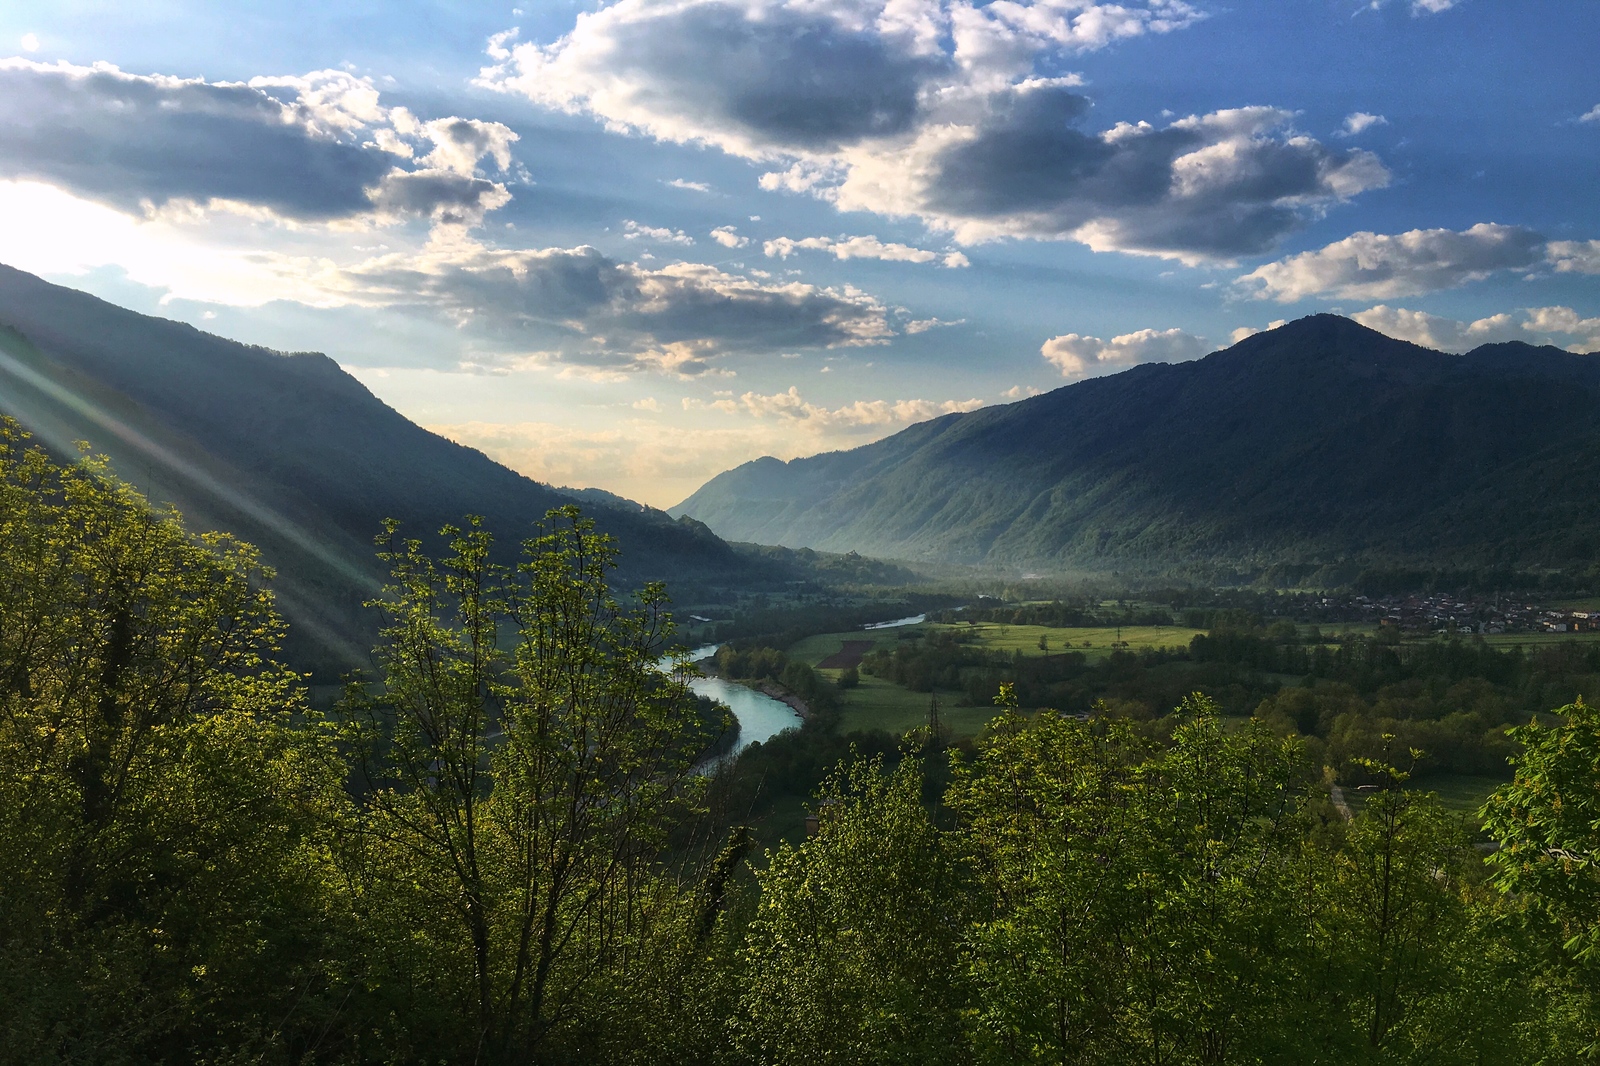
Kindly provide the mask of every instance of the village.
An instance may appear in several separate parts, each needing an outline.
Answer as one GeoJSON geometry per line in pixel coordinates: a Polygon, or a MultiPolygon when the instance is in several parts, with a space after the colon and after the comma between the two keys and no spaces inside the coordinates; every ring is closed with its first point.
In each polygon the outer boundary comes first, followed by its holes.
{"type": "Polygon", "coordinates": [[[1409,636],[1422,635],[1537,633],[1575,633],[1600,630],[1600,610],[1588,610],[1542,605],[1523,599],[1500,596],[1478,598],[1441,593],[1378,597],[1359,595],[1319,598],[1310,605],[1312,620],[1319,622],[1365,622],[1409,636]]]}

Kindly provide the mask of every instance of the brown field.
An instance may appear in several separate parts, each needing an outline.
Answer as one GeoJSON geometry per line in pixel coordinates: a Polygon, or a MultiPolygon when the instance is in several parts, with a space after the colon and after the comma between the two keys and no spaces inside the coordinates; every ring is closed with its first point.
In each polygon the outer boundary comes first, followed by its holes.
{"type": "Polygon", "coordinates": [[[838,651],[833,652],[816,665],[821,668],[842,670],[858,666],[866,653],[873,649],[876,642],[872,640],[846,640],[838,651]]]}

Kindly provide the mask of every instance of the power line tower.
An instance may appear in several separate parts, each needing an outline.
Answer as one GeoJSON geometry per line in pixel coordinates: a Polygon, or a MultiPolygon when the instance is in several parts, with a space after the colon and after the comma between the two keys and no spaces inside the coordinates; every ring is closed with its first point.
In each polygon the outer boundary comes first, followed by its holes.
{"type": "Polygon", "coordinates": [[[936,737],[940,736],[941,728],[936,690],[930,690],[929,727],[932,734],[936,737]]]}

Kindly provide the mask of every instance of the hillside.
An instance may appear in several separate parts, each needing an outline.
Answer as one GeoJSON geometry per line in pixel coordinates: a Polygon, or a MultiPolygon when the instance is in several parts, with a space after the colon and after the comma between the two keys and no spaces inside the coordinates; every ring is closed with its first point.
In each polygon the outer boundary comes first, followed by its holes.
{"type": "MultiPolygon", "coordinates": [[[[53,451],[69,456],[80,439],[110,458],[117,472],[156,499],[178,505],[191,528],[228,530],[259,545],[279,574],[275,587],[292,623],[296,663],[334,671],[364,662],[372,637],[370,613],[360,607],[381,585],[371,543],[385,517],[398,518],[408,534],[426,536],[470,513],[481,514],[509,552],[550,509],[573,499],[407,421],[321,353],[285,354],[204,333],[186,324],[141,315],[13,269],[0,266],[0,411],[15,417],[53,451]]],[[[580,502],[621,544],[625,584],[660,578],[678,583],[760,581],[772,565],[739,553],[697,523],[591,493],[580,502]]]]}
{"type": "Polygon", "coordinates": [[[692,516],[727,538],[916,560],[1124,572],[1274,567],[1303,572],[1358,564],[1541,567],[1591,564],[1600,552],[1600,359],[1517,343],[1490,345],[1458,357],[1398,341],[1336,316],[1319,314],[1258,335],[1192,363],[1144,365],[1011,404],[931,420],[863,448],[783,462],[765,457],[719,475],[668,513],[692,516]]]}

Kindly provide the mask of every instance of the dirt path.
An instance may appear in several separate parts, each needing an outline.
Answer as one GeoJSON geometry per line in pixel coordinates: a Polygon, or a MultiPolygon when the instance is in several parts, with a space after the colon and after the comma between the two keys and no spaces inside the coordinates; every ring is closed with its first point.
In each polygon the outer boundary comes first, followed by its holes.
{"type": "Polygon", "coordinates": [[[1347,821],[1353,820],[1353,813],[1346,801],[1342,788],[1336,784],[1331,784],[1330,789],[1330,795],[1333,803],[1343,818],[1347,821]]]}

